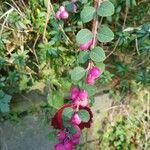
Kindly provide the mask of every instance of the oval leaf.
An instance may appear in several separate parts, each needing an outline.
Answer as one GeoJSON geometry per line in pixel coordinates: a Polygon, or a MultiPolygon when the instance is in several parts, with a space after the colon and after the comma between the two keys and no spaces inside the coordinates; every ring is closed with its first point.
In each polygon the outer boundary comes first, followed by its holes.
{"type": "Polygon", "coordinates": [[[93,35],[91,31],[87,29],[83,29],[81,30],[77,33],[76,38],[77,43],[82,44],[87,43],[89,41],[93,38],[93,35]]]}
{"type": "Polygon", "coordinates": [[[82,78],[84,77],[85,73],[85,69],[84,68],[77,66],[79,67],[74,68],[70,73],[71,75],[71,79],[74,81],[78,81],[82,78]]]}
{"type": "Polygon", "coordinates": [[[95,47],[90,53],[90,57],[93,61],[97,62],[101,62],[105,60],[106,57],[105,54],[104,50],[100,47],[95,47]]]}
{"type": "Polygon", "coordinates": [[[82,64],[86,62],[89,58],[89,52],[87,51],[81,51],[79,54],[78,59],[80,64],[81,62],[82,64]]]}
{"type": "Polygon", "coordinates": [[[82,109],[78,111],[78,114],[80,118],[82,121],[83,122],[88,122],[90,118],[90,115],[88,111],[84,109],[82,109]]]}
{"type": "Polygon", "coordinates": [[[110,28],[105,25],[102,25],[99,31],[98,32],[97,37],[99,41],[105,43],[105,42],[109,42],[114,39],[114,34],[110,28]]]}
{"type": "Polygon", "coordinates": [[[96,11],[94,7],[88,6],[86,8],[85,6],[81,12],[80,16],[83,23],[86,23],[92,20],[94,17],[96,11]]]}
{"type": "Polygon", "coordinates": [[[98,15],[103,17],[110,16],[114,14],[114,5],[109,1],[106,1],[102,2],[97,11],[97,13],[98,15]]]}
{"type": "Polygon", "coordinates": [[[64,124],[70,120],[74,112],[73,109],[74,108],[68,107],[64,109],[62,115],[63,120],[64,124]]]}
{"type": "Polygon", "coordinates": [[[103,73],[105,69],[105,64],[102,62],[98,63],[96,63],[96,66],[99,67],[99,68],[103,73]]]}
{"type": "Polygon", "coordinates": [[[83,4],[87,3],[89,1],[87,0],[79,0],[79,2],[81,2],[83,4]]]}

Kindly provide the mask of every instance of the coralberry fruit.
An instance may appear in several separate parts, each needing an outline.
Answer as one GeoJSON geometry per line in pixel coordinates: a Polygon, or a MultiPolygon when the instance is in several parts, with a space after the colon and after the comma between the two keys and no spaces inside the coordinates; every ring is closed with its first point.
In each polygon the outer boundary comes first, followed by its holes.
{"type": "Polygon", "coordinates": [[[58,11],[57,11],[55,15],[56,19],[60,19],[58,20],[63,19],[67,19],[69,17],[69,13],[67,11],[64,6],[61,6],[58,11]]]}

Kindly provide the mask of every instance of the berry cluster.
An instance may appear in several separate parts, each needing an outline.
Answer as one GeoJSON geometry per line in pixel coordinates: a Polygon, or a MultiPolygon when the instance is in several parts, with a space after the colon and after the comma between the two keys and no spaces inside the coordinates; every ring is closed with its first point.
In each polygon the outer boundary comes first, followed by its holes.
{"type": "Polygon", "coordinates": [[[58,131],[57,137],[60,142],[61,143],[56,144],[55,146],[55,150],[73,150],[75,145],[79,144],[80,140],[80,136],[81,132],[80,128],[76,125],[74,125],[74,127],[76,131],[76,132],[75,134],[71,134],[68,130],[67,132],[67,129],[63,130],[59,132],[58,131]]]}
{"type": "Polygon", "coordinates": [[[85,90],[78,88],[80,87],[74,86],[73,86],[70,91],[70,94],[71,104],[65,105],[60,109],[56,113],[52,120],[52,126],[57,129],[58,129],[62,130],[58,132],[57,136],[59,143],[55,145],[55,150],[73,150],[75,145],[79,144],[80,140],[81,129],[85,128],[83,127],[89,128],[91,124],[93,115],[89,107],[88,106],[88,92],[85,90]],[[73,108],[74,111],[73,112],[72,116],[69,121],[68,124],[72,125],[75,130],[75,133],[71,133],[71,131],[66,127],[64,127],[62,115],[64,109],[68,107],[73,108]],[[89,113],[90,117],[88,121],[87,122],[83,122],[81,118],[79,117],[78,112],[81,110],[85,110],[89,113]]]}
{"type": "MultiPolygon", "coordinates": [[[[81,130],[84,128],[90,128],[93,116],[93,115],[90,108],[89,107],[89,96],[87,91],[77,86],[73,86],[70,90],[70,103],[65,105],[57,111],[52,119],[52,126],[56,129],[60,129],[60,130],[57,135],[57,136],[59,143],[55,145],[55,150],[73,150],[75,146],[75,145],[79,144],[80,140],[81,130]],[[63,119],[63,113],[66,108],[71,108],[73,111],[70,118],[67,121],[67,126],[63,119]],[[83,119],[81,114],[80,116],[81,111],[88,113],[89,118],[86,120],[83,119]],[[70,130],[70,126],[74,127],[70,130]],[[72,132],[73,128],[74,128],[74,132],[72,132]]],[[[89,65],[88,70],[87,68],[87,73],[85,82],[89,85],[93,85],[95,82],[97,78],[99,78],[102,73],[102,71],[92,63],[92,65],[89,65]]],[[[55,15],[56,19],[66,19],[70,16],[69,15],[65,7],[61,6],[55,15]]],[[[85,51],[92,49],[95,44],[95,39],[93,39],[85,43],[81,43],[79,44],[80,50],[85,51]]],[[[76,12],[77,8],[76,7],[76,0],[72,0],[71,3],[73,7],[73,12],[76,12]]]]}
{"type": "Polygon", "coordinates": [[[68,18],[69,16],[69,14],[64,6],[61,6],[58,11],[57,11],[55,15],[56,19],[62,20],[60,19],[64,20],[68,18]]]}
{"type": "Polygon", "coordinates": [[[80,107],[78,106],[86,107],[88,104],[88,95],[87,91],[83,90],[84,89],[79,89],[79,88],[75,86],[76,87],[71,88],[70,94],[71,92],[71,98],[74,105],[75,103],[75,106],[80,107]]]}

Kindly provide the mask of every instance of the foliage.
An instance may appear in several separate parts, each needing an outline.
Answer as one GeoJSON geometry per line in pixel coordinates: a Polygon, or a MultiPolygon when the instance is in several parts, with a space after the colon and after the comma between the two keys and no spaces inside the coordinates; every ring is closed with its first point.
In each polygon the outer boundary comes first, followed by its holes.
{"type": "MultiPolygon", "coordinates": [[[[90,105],[93,105],[96,89],[95,85],[89,85],[85,83],[85,79],[88,75],[88,70],[93,64],[102,70],[101,78],[96,79],[96,85],[104,85],[108,84],[111,85],[110,93],[113,97],[116,103],[127,103],[126,98],[139,91],[134,91],[138,87],[149,87],[150,83],[150,26],[149,22],[150,10],[150,4],[147,0],[143,1],[135,0],[115,0],[103,1],[101,5],[96,9],[93,5],[93,0],[79,0],[75,3],[78,11],[74,12],[71,1],[52,1],[52,12],[48,12],[49,5],[48,5],[46,0],[17,1],[3,0],[0,9],[0,96],[0,112],[5,112],[9,111],[11,95],[28,91],[36,81],[44,80],[51,92],[48,96],[48,104],[57,109],[61,107],[68,99],[68,92],[72,84],[76,85],[81,89],[86,90],[88,93],[90,105]],[[91,50],[83,51],[79,50],[80,44],[85,44],[91,40],[93,40],[92,22],[94,18],[99,18],[100,20],[96,37],[98,39],[96,47],[92,46],[95,44],[89,45],[91,50]],[[55,17],[55,13],[62,4],[64,5],[69,13],[69,18],[65,20],[57,20],[55,17]]],[[[114,124],[109,126],[110,130],[105,135],[104,140],[109,145],[115,149],[132,149],[131,142],[128,137],[133,140],[133,136],[124,133],[129,133],[131,126],[128,126],[129,122],[135,120],[134,114],[130,120],[126,117],[121,117],[114,124]]],[[[142,130],[139,134],[138,140],[141,140],[144,133],[141,121],[135,124],[142,130]]],[[[88,119],[88,114],[81,112],[79,116],[84,120],[88,119]]],[[[133,129],[133,134],[135,134],[137,130],[133,129]]]]}

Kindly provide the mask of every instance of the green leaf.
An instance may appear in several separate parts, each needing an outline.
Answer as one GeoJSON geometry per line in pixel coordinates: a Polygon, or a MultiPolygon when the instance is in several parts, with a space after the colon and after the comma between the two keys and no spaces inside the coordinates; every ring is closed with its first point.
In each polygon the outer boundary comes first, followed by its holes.
{"type": "Polygon", "coordinates": [[[94,96],[97,89],[95,85],[89,85],[85,83],[86,84],[82,84],[81,88],[86,90],[88,93],[89,97],[94,96]]]}
{"type": "Polygon", "coordinates": [[[106,57],[105,54],[104,50],[100,47],[95,47],[90,53],[90,57],[93,61],[97,62],[101,62],[105,60],[106,57]]]}
{"type": "Polygon", "coordinates": [[[99,67],[99,68],[103,73],[105,69],[105,64],[102,62],[98,63],[96,63],[96,66],[99,67]]]}
{"type": "Polygon", "coordinates": [[[90,118],[90,115],[88,111],[84,109],[82,109],[78,111],[78,114],[80,118],[82,121],[83,122],[88,122],[90,118]]]}
{"type": "Polygon", "coordinates": [[[89,58],[89,52],[87,51],[81,51],[79,54],[78,59],[80,64],[81,62],[82,64],[86,62],[89,58]]]}
{"type": "Polygon", "coordinates": [[[68,126],[67,124],[67,129],[68,129],[70,134],[72,135],[76,134],[77,131],[74,125],[70,124],[68,126]]]}
{"type": "Polygon", "coordinates": [[[63,95],[65,94],[60,91],[54,91],[48,95],[48,104],[53,107],[57,109],[61,107],[64,103],[64,100],[63,95]]]}
{"type": "Polygon", "coordinates": [[[79,66],[77,67],[76,67],[70,72],[71,76],[71,79],[74,81],[78,81],[82,78],[84,77],[85,73],[85,69],[79,66]]]}
{"type": "Polygon", "coordinates": [[[1,90],[0,91],[0,112],[5,113],[5,112],[9,112],[10,109],[9,106],[10,108],[9,104],[12,97],[12,96],[9,95],[5,93],[1,90]]]}
{"type": "Polygon", "coordinates": [[[84,4],[88,2],[88,0],[78,0],[83,4],[84,4]]]}
{"type": "Polygon", "coordinates": [[[50,131],[48,135],[49,140],[53,140],[56,139],[57,131],[55,129],[54,131],[50,131]]]}
{"type": "Polygon", "coordinates": [[[86,8],[85,6],[81,12],[80,16],[83,23],[86,23],[92,20],[94,17],[96,11],[94,7],[88,6],[86,8]]]}
{"type": "Polygon", "coordinates": [[[101,42],[106,43],[104,42],[109,42],[114,39],[114,34],[111,29],[107,26],[106,25],[102,25],[99,30],[97,36],[98,40],[101,42]]]}
{"type": "Polygon", "coordinates": [[[76,38],[77,43],[82,44],[87,43],[89,41],[93,38],[93,35],[91,31],[87,29],[83,29],[81,30],[77,33],[76,38]]]}
{"type": "Polygon", "coordinates": [[[110,16],[114,14],[114,5],[109,1],[105,1],[103,2],[102,2],[97,11],[98,15],[103,17],[110,16]]]}
{"type": "Polygon", "coordinates": [[[66,127],[74,112],[73,108],[69,107],[68,107],[64,109],[62,115],[64,126],[66,127]]]}

